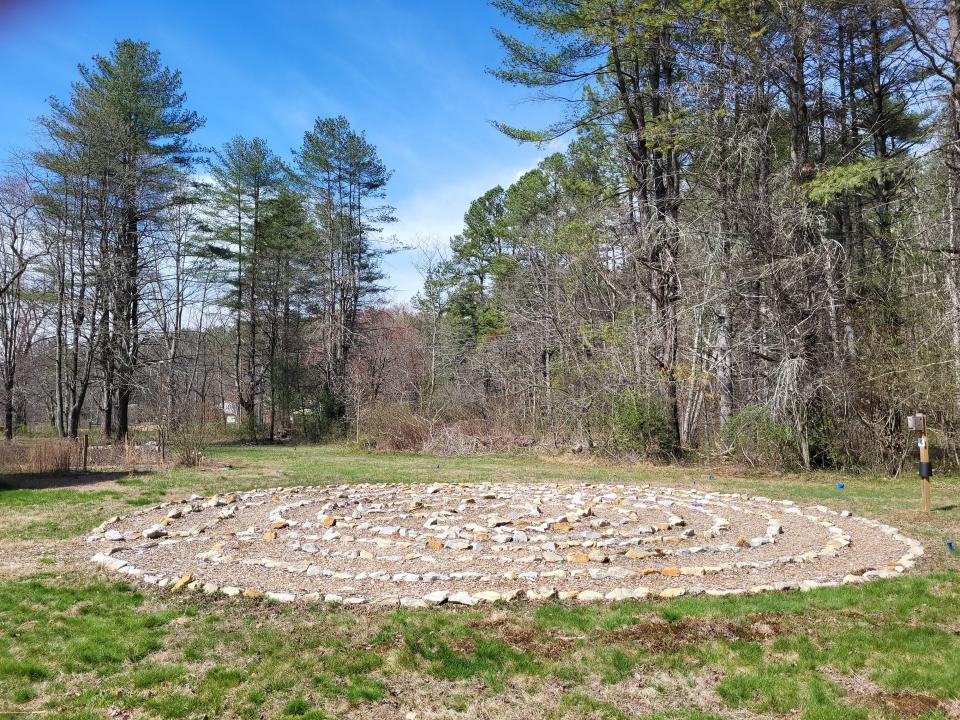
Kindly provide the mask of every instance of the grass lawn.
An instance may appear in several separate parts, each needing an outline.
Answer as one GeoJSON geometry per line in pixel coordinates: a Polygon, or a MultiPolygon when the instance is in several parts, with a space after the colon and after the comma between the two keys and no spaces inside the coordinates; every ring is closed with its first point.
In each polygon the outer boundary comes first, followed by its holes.
{"type": "Polygon", "coordinates": [[[960,548],[960,480],[938,478],[934,485],[934,513],[918,513],[918,481],[912,477],[738,474],[700,469],[613,465],[533,457],[455,459],[355,453],[342,447],[216,447],[210,468],[134,474],[91,474],[61,480],[0,475],[0,717],[139,718],[324,718],[650,718],[692,720],[715,718],[960,718],[960,559],[946,551],[947,541],[960,548]],[[849,509],[888,521],[923,539],[929,551],[918,571],[904,578],[853,587],[736,598],[700,598],[578,606],[556,603],[534,606],[522,603],[470,609],[392,610],[298,607],[138,590],[93,574],[75,537],[112,515],[165,499],[266,486],[339,482],[468,481],[646,481],[750,492],[849,509]]]}

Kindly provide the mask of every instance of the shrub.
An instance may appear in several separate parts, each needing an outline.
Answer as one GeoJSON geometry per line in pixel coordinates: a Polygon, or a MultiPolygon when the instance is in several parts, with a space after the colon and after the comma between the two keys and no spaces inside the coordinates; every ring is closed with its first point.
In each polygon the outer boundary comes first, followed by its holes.
{"type": "Polygon", "coordinates": [[[734,415],[721,429],[720,437],[729,454],[740,457],[752,466],[764,465],[780,469],[796,468],[799,462],[799,449],[796,436],[792,429],[776,422],[765,408],[755,405],[747,405],[734,415]]]}
{"type": "Polygon", "coordinates": [[[174,429],[168,431],[167,436],[170,440],[176,455],[175,459],[178,465],[190,467],[198,467],[202,462],[205,449],[208,443],[208,424],[201,420],[189,419],[180,422],[174,429]]]}
{"type": "Polygon", "coordinates": [[[673,456],[679,451],[679,440],[665,410],[659,402],[647,396],[628,391],[614,396],[612,409],[613,441],[616,446],[623,449],[636,451],[648,456],[656,457],[673,456]]]}
{"type": "Polygon", "coordinates": [[[430,435],[430,421],[417,414],[407,405],[400,403],[378,403],[364,410],[360,419],[361,431],[369,447],[379,450],[394,451],[420,451],[430,435]]]}

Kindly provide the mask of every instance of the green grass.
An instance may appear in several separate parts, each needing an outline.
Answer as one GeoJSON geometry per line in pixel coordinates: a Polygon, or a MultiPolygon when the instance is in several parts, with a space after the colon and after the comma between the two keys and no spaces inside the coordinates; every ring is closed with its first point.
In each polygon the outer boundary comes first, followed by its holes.
{"type": "Polygon", "coordinates": [[[262,604],[171,595],[159,603],[121,583],[52,575],[0,582],[0,711],[37,710],[62,718],[101,716],[112,707],[145,717],[337,717],[387,701],[413,677],[419,685],[438,687],[437,701],[468,709],[526,687],[531,710],[541,702],[536,688],[559,683],[565,688],[556,705],[530,714],[557,713],[556,717],[606,717],[707,718],[742,709],[770,717],[867,718],[876,709],[862,697],[850,696],[832,679],[837,676],[864,677],[886,692],[920,694],[943,700],[960,697],[960,646],[956,610],[960,601],[960,576],[945,573],[873,583],[863,588],[840,588],[744,599],[682,599],[659,603],[630,602],[586,608],[553,603],[538,607],[518,605],[491,610],[403,610],[363,615],[336,608],[291,609],[262,604]],[[715,676],[715,709],[690,707],[672,713],[640,713],[616,700],[622,688],[637,684],[636,676],[656,677],[678,686],[689,678],[715,676]],[[761,637],[753,632],[761,621],[775,629],[761,637]]]}
{"type": "MultiPolygon", "coordinates": [[[[717,475],[708,486],[823,503],[883,518],[924,537],[928,546],[927,572],[856,587],[751,596],[577,606],[559,603],[498,605],[491,608],[376,611],[318,607],[296,608],[254,602],[152,593],[68,571],[56,575],[49,542],[38,552],[33,575],[0,579],[0,717],[37,713],[56,718],[100,718],[108,715],[157,718],[231,717],[250,718],[405,717],[408,712],[446,717],[641,718],[645,720],[712,720],[739,714],[810,719],[907,717],[884,697],[933,705],[960,699],[960,560],[945,553],[942,542],[959,537],[960,482],[940,477],[935,485],[935,511],[926,516],[916,510],[916,480],[863,475],[844,477],[845,491],[837,490],[832,475],[717,475]]],[[[540,481],[651,481],[708,487],[705,469],[575,463],[536,457],[457,459],[360,453],[341,447],[216,447],[210,452],[214,465],[201,470],[171,469],[150,473],[86,476],[34,490],[18,488],[14,477],[0,493],[0,541],[51,540],[78,535],[110,516],[166,499],[254,487],[331,482],[540,481]]],[[[947,716],[943,705],[921,716],[929,720],[947,716]]]]}

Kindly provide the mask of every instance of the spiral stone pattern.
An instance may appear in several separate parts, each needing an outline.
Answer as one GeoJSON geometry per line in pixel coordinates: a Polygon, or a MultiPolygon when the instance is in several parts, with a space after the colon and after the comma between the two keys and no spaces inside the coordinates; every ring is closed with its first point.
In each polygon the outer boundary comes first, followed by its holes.
{"type": "Polygon", "coordinates": [[[518,599],[595,601],[705,594],[718,596],[863,583],[871,579],[896,576],[914,566],[924,547],[889,525],[819,505],[804,507],[789,500],[646,485],[577,483],[455,483],[446,484],[360,484],[263,489],[165,503],[104,522],[86,540],[97,549],[91,560],[107,570],[152,586],[230,596],[262,597],[279,602],[303,601],[417,607],[447,603],[465,605],[518,599]]]}

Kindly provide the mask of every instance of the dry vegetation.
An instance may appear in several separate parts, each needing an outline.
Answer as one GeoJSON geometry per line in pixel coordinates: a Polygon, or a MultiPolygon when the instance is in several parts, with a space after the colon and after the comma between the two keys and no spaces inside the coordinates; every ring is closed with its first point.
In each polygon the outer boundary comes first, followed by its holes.
{"type": "Polygon", "coordinates": [[[16,442],[0,442],[0,471],[42,474],[63,474],[79,468],[81,461],[81,449],[77,441],[55,438],[39,438],[26,443],[16,442]]]}

